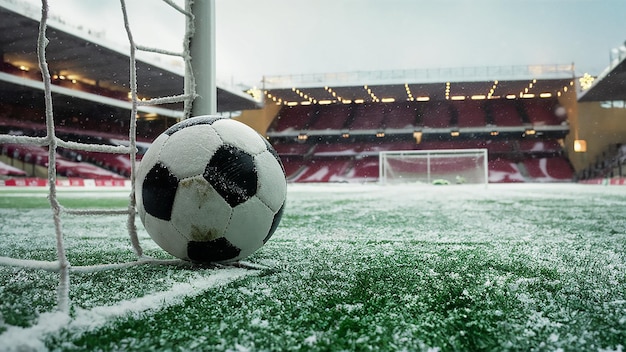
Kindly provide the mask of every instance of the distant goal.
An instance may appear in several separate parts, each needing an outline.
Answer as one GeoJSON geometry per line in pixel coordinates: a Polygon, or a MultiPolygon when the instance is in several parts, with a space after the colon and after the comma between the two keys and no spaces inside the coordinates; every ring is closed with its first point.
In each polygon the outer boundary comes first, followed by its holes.
{"type": "Polygon", "coordinates": [[[448,150],[419,150],[389,151],[379,152],[379,182],[383,184],[406,183],[439,184],[488,184],[488,156],[487,149],[452,149],[448,150]]]}

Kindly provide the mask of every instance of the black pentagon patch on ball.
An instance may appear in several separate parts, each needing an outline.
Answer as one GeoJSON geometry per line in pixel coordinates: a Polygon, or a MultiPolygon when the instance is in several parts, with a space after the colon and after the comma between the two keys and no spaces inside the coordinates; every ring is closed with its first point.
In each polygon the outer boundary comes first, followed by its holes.
{"type": "Polygon", "coordinates": [[[212,125],[216,120],[226,119],[225,117],[217,116],[205,116],[200,116],[187,119],[180,122],[172,126],[163,133],[170,136],[179,131],[188,127],[199,125],[212,125]]]}
{"type": "Polygon", "coordinates": [[[144,178],[142,189],[143,207],[147,213],[161,220],[169,221],[171,218],[172,209],[179,181],[177,177],[170,173],[166,166],[160,163],[156,163],[144,178]]]}
{"type": "Polygon", "coordinates": [[[187,253],[189,258],[192,262],[203,263],[226,261],[236,257],[239,255],[241,250],[233,245],[225,238],[223,237],[209,241],[189,241],[187,247],[187,253]]]}
{"type": "Polygon", "coordinates": [[[258,178],[256,168],[253,157],[240,149],[230,145],[222,145],[214,154],[205,169],[203,176],[232,208],[244,202],[256,194],[258,178]]]}
{"type": "Polygon", "coordinates": [[[263,244],[265,244],[271,237],[277,228],[282,218],[283,213],[285,208],[285,203],[283,203],[283,204],[279,210],[274,216],[269,232],[263,240],[263,244]]]}

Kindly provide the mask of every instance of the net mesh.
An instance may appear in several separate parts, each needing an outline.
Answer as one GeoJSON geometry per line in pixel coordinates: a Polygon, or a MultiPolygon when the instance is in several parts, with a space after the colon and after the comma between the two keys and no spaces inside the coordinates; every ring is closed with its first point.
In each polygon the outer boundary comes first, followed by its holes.
{"type": "Polygon", "coordinates": [[[135,42],[130,26],[125,0],[119,0],[129,45],[130,97],[131,106],[128,135],[129,141],[128,146],[116,146],[97,144],[89,144],[67,141],[56,136],[55,129],[55,121],[51,88],[51,77],[46,58],[46,47],[49,41],[46,36],[49,8],[47,0],[42,0],[41,13],[37,43],[37,55],[44,86],[46,136],[41,137],[5,135],[0,135],[0,144],[5,143],[31,145],[48,147],[48,164],[47,173],[48,195],[55,231],[57,261],[42,261],[4,257],[0,257],[0,265],[51,271],[59,273],[59,282],[57,290],[57,306],[60,311],[69,312],[70,306],[69,290],[70,286],[70,272],[91,272],[151,263],[166,263],[170,261],[152,259],[145,256],[138,239],[136,223],[135,179],[137,150],[136,125],[137,108],[141,106],[180,103],[184,104],[183,117],[188,118],[191,113],[192,103],[196,96],[195,81],[191,64],[190,43],[194,33],[194,16],[191,10],[193,0],[186,0],[184,9],[170,0],[163,0],[170,8],[187,17],[182,52],[174,52],[140,45],[135,42]],[[62,206],[57,199],[57,148],[92,152],[122,154],[129,155],[131,174],[131,189],[127,208],[110,210],[90,209],[69,209],[62,206]],[[126,226],[132,247],[137,256],[137,261],[125,263],[106,264],[91,266],[72,266],[68,260],[65,251],[63,225],[62,219],[65,214],[82,216],[105,215],[116,215],[127,216],[126,226]],[[185,64],[185,91],[179,95],[153,98],[146,100],[138,99],[138,87],[136,67],[136,51],[142,51],[165,55],[182,57],[185,64]]]}
{"type": "Polygon", "coordinates": [[[380,157],[380,183],[407,183],[412,182],[429,184],[434,183],[457,184],[487,184],[488,180],[487,149],[461,149],[459,150],[445,150],[381,152],[380,157]]]}

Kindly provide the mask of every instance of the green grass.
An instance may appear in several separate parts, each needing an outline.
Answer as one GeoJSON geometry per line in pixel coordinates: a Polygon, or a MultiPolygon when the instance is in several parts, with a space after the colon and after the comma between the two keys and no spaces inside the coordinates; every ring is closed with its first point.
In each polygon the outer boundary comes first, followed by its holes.
{"type": "MultiPolygon", "coordinates": [[[[60,190],[58,193],[58,199],[60,204],[65,207],[78,209],[91,208],[126,208],[128,204],[128,197],[129,191],[120,191],[114,192],[108,191],[90,191],[86,196],[84,191],[78,190],[60,190]],[[115,193],[114,197],[110,193],[115,193]],[[122,194],[126,195],[124,197],[120,196],[122,194]],[[98,200],[94,202],[94,197],[98,200]]],[[[50,208],[50,203],[47,197],[47,193],[39,189],[35,190],[23,189],[15,190],[10,187],[6,189],[0,188],[0,209],[39,209],[50,208]]]]}
{"type": "MultiPolygon", "coordinates": [[[[153,309],[120,315],[88,328],[77,328],[73,325],[39,336],[49,349],[73,351],[90,350],[229,350],[233,351],[424,350],[458,351],[479,350],[518,351],[541,350],[619,350],[626,340],[626,222],[622,213],[626,205],[626,188],[571,185],[492,185],[488,189],[468,187],[390,187],[342,185],[310,186],[297,185],[289,188],[287,210],[274,237],[248,260],[268,268],[229,283],[197,291],[174,304],[157,304],[153,309]]],[[[143,266],[86,274],[72,274],[71,294],[74,319],[109,305],[158,294],[175,286],[230,270],[190,266],[143,266]]],[[[56,274],[0,266],[0,333],[14,326],[32,326],[42,312],[55,310],[56,274]]],[[[134,260],[126,235],[124,217],[64,218],[69,259],[75,266],[134,260]]],[[[54,242],[46,209],[7,209],[0,211],[0,230],[3,235],[0,256],[54,259],[54,242]]],[[[142,244],[149,255],[168,258],[142,231],[142,244]]]]}

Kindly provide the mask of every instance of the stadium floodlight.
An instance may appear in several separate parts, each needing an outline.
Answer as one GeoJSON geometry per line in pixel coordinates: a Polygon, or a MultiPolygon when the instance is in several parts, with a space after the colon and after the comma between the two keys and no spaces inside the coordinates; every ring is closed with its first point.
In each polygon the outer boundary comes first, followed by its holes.
{"type": "Polygon", "coordinates": [[[524,134],[527,136],[531,135],[535,135],[536,134],[536,130],[533,128],[529,128],[525,130],[524,134]]]}
{"type": "Polygon", "coordinates": [[[420,150],[384,151],[379,154],[379,184],[407,183],[437,184],[488,184],[488,156],[487,149],[450,149],[448,150],[420,150]]]}
{"type": "Polygon", "coordinates": [[[413,136],[416,141],[416,144],[420,144],[422,139],[423,133],[422,131],[417,130],[413,132],[413,136]]]}

